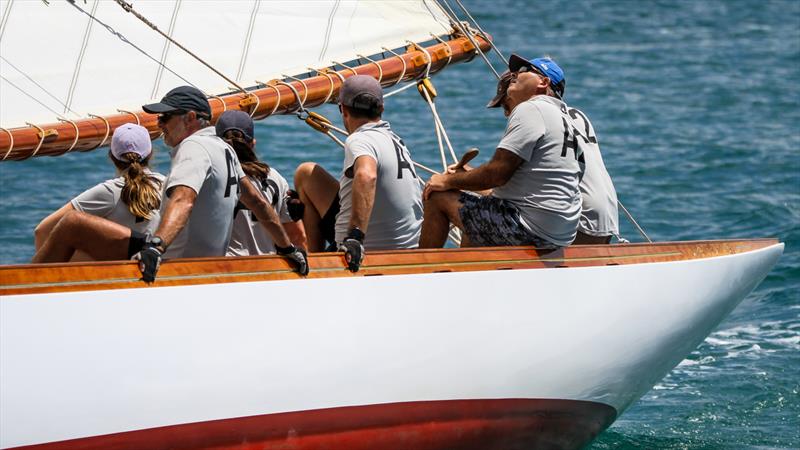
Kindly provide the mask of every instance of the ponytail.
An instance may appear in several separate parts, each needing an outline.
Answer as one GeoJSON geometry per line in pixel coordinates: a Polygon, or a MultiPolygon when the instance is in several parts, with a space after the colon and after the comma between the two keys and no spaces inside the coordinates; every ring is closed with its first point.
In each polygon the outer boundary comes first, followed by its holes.
{"type": "Polygon", "coordinates": [[[142,161],[139,154],[131,152],[122,155],[122,162],[111,156],[116,166],[121,170],[124,181],[124,186],[121,193],[121,199],[128,207],[129,212],[136,217],[148,220],[152,218],[152,211],[160,208],[161,202],[161,182],[146,171],[151,154],[142,161]]]}
{"type": "Polygon", "coordinates": [[[247,140],[242,132],[232,128],[224,133],[223,138],[235,151],[244,172],[249,177],[260,180],[265,183],[270,170],[269,165],[259,160],[255,153],[252,140],[247,140]]]}

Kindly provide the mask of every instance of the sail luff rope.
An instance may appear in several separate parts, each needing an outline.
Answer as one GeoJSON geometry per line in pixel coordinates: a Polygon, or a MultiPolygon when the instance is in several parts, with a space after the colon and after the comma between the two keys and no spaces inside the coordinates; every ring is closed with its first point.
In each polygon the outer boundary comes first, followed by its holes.
{"type": "Polygon", "coordinates": [[[0,42],[1,42],[8,22],[14,0],[10,0],[6,7],[5,12],[4,10],[2,21],[0,24],[0,42]]]}
{"type": "Polygon", "coordinates": [[[508,60],[504,56],[497,47],[492,40],[488,39],[488,34],[485,32],[477,21],[463,4],[461,0],[455,0],[460,7],[465,13],[469,19],[470,19],[477,29],[489,43],[491,47],[497,54],[506,65],[508,64],[508,60]]]}
{"type": "MultiPolygon", "coordinates": [[[[169,41],[165,39],[159,66],[151,95],[151,98],[156,98],[162,77],[170,45],[169,41]]],[[[182,0],[176,0],[172,15],[168,32],[171,36],[173,34],[182,0]]]]}
{"type": "Polygon", "coordinates": [[[256,0],[254,3],[253,10],[252,9],[248,30],[242,51],[239,67],[236,78],[237,80],[241,80],[242,74],[244,70],[249,52],[250,47],[253,33],[255,26],[256,19],[260,5],[260,0],[256,0]]]}
{"type": "Polygon", "coordinates": [[[132,42],[128,40],[125,36],[118,32],[112,27],[108,25],[96,17],[90,14],[79,6],[78,6],[74,0],[68,0],[71,5],[72,5],[82,13],[85,14],[104,27],[110,33],[125,43],[131,46],[142,54],[174,75],[189,85],[197,88],[197,86],[165,65],[132,42]]]}
{"type": "Polygon", "coordinates": [[[128,3],[123,0],[115,0],[115,2],[123,8],[127,12],[132,14],[149,27],[202,64],[229,83],[230,83],[247,96],[251,96],[244,88],[212,66],[187,48],[163,32],[155,25],[133,8],[132,4],[128,3]]]}
{"type": "Polygon", "coordinates": [[[450,6],[447,0],[437,0],[442,2],[447,8],[455,19],[454,24],[464,35],[472,44],[477,52],[482,58],[490,69],[494,73],[498,80],[501,78],[500,74],[498,73],[479,46],[470,32],[458,18],[454,10],[450,6]]]}
{"type": "MultiPolygon", "coordinates": [[[[90,17],[87,23],[86,28],[78,57],[75,66],[67,97],[64,113],[70,110],[70,108],[73,98],[75,89],[77,85],[83,60],[89,40],[94,22],[90,17]]],[[[94,1],[90,15],[95,16],[99,2],[99,0],[94,1]]]]}

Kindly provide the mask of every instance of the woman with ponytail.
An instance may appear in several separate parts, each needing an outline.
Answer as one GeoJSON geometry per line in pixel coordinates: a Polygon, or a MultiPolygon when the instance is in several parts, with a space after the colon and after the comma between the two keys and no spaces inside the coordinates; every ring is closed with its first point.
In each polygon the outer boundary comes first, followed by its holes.
{"type": "MultiPolygon", "coordinates": [[[[37,252],[63,216],[69,212],[75,210],[105,218],[141,233],[151,233],[155,231],[160,221],[159,209],[161,204],[161,187],[164,180],[164,176],[149,169],[149,162],[152,156],[152,148],[149,133],[144,127],[133,124],[124,124],[114,131],[110,147],[109,157],[117,170],[117,177],[99,184],[85,191],[43,220],[35,229],[35,245],[37,252]]],[[[85,254],[77,259],[87,259],[85,254]]]]}
{"type": "MultiPolygon", "coordinates": [[[[257,187],[276,211],[288,236],[295,246],[306,249],[306,234],[301,221],[303,206],[296,194],[290,190],[287,181],[273,168],[259,160],[255,152],[254,122],[246,112],[230,110],[223,113],[216,123],[216,133],[232,147],[236,153],[243,170],[252,183],[257,187]]],[[[235,207],[233,229],[226,256],[243,256],[275,253],[276,249],[271,237],[258,223],[256,217],[241,202],[235,207]]]]}

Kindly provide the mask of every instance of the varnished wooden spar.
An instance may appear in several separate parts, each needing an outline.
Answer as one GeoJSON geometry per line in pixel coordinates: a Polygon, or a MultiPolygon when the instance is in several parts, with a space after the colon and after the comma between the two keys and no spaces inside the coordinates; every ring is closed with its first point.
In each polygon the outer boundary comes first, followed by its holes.
{"type": "MultiPolygon", "coordinates": [[[[308,278],[326,278],[501,270],[582,267],[637,264],[698,259],[741,253],[767,247],[778,243],[776,239],[676,242],[675,243],[575,246],[555,251],[540,251],[530,247],[478,248],[368,252],[361,271],[354,274],[346,270],[343,253],[313,253],[310,258],[311,273],[308,278]]],[[[134,288],[256,281],[283,280],[301,280],[300,276],[292,271],[285,259],[274,256],[185,259],[165,262],[161,267],[157,281],[149,286],[141,281],[136,263],[128,261],[4,266],[0,266],[0,295],[134,288]]]]}
{"type": "MultiPolygon", "coordinates": [[[[158,138],[161,133],[157,125],[157,117],[140,110],[67,122],[58,122],[32,127],[22,127],[0,132],[0,160],[22,160],[34,156],[55,156],[70,151],[88,151],[108,144],[113,130],[125,123],[139,123],[149,130],[153,139],[158,138]]],[[[335,99],[343,79],[356,73],[380,78],[384,88],[400,81],[413,79],[423,74],[428,68],[429,62],[425,52],[416,47],[409,46],[404,54],[345,69],[325,75],[321,74],[299,81],[290,82],[308,107],[318,106],[328,98],[335,99]]],[[[298,110],[298,100],[289,86],[274,84],[251,91],[246,95],[240,92],[234,92],[209,99],[214,121],[224,110],[245,110],[258,119],[273,114],[285,114],[298,110]]],[[[462,36],[424,48],[430,56],[430,72],[436,72],[449,64],[469,60],[475,56],[476,50],[468,38],[462,36]]],[[[490,43],[480,36],[474,36],[483,51],[490,49],[490,43]]]]}

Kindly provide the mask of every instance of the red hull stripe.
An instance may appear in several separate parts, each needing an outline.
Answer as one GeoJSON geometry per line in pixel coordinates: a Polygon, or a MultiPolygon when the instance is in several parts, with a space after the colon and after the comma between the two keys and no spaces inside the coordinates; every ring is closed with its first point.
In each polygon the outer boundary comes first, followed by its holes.
{"type": "Polygon", "coordinates": [[[572,400],[534,399],[495,399],[491,400],[458,400],[410,402],[334,408],[254,416],[177,425],[90,437],[16,448],[25,449],[69,450],[198,449],[271,449],[294,450],[329,449],[365,450],[370,449],[491,449],[580,448],[611,424],[617,416],[614,408],[600,403],[572,400]]]}

